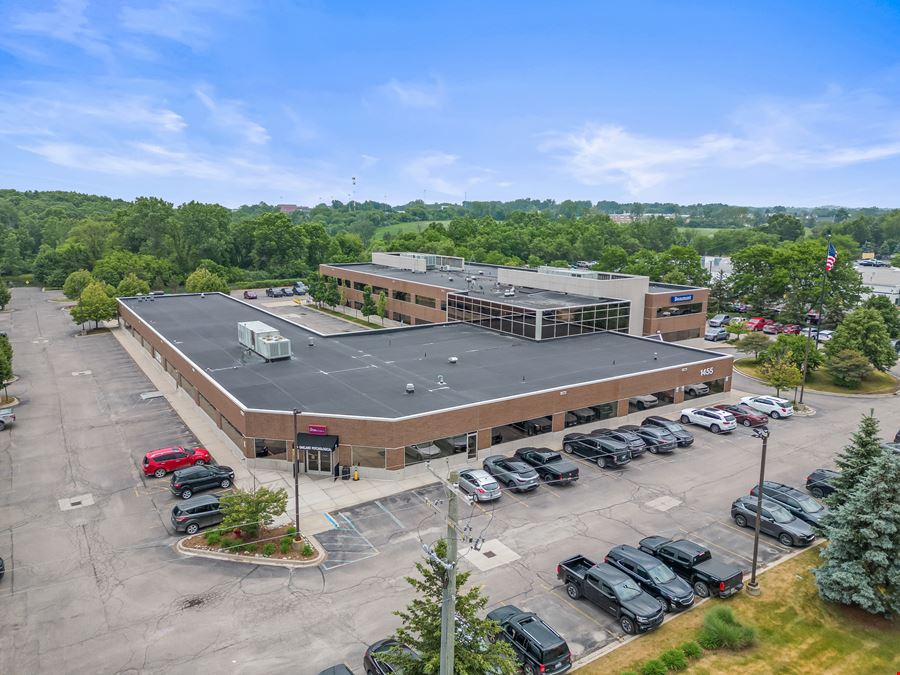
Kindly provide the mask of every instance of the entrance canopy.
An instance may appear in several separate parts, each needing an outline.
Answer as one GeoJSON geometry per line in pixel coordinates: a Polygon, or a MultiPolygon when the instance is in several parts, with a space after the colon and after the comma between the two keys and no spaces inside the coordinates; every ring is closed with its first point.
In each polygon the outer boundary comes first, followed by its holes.
{"type": "Polygon", "coordinates": [[[332,435],[318,435],[306,433],[297,433],[297,448],[301,450],[316,450],[332,452],[336,449],[339,443],[338,436],[332,435]]]}

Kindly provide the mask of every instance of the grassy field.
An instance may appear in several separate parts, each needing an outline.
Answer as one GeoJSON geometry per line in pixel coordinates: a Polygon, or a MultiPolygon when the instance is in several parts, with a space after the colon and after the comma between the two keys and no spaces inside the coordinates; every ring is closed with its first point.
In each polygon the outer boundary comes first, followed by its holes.
{"type": "Polygon", "coordinates": [[[638,672],[641,664],[660,655],[663,651],[695,639],[704,614],[718,603],[730,606],[738,620],[757,629],[758,643],[752,648],[739,652],[707,652],[682,672],[692,675],[711,675],[725,673],[760,675],[777,673],[863,675],[898,672],[900,668],[900,622],[890,622],[858,610],[824,603],[818,597],[810,568],[818,562],[818,548],[813,548],[759,576],[762,596],[754,598],[743,593],[726,601],[713,600],[663,625],[660,629],[631,642],[577,671],[586,675],[613,675],[629,670],[638,672]]]}
{"type": "MultiPolygon", "coordinates": [[[[873,370],[862,382],[858,389],[850,389],[838,386],[833,383],[825,367],[811,372],[806,385],[806,389],[845,394],[879,394],[892,393],[900,387],[900,382],[893,375],[873,370]]],[[[759,365],[751,358],[735,360],[735,368],[744,373],[753,377],[762,378],[759,365]]]]}
{"type": "Polygon", "coordinates": [[[437,221],[427,220],[421,221],[412,221],[383,226],[376,229],[373,238],[381,238],[386,233],[396,235],[408,232],[419,232],[427,228],[430,223],[435,222],[445,226],[451,221],[447,220],[441,220],[437,221]]]}
{"type": "Polygon", "coordinates": [[[701,235],[710,236],[719,231],[726,229],[738,229],[736,228],[719,228],[697,227],[679,227],[678,230],[685,232],[693,232],[701,235]]]}

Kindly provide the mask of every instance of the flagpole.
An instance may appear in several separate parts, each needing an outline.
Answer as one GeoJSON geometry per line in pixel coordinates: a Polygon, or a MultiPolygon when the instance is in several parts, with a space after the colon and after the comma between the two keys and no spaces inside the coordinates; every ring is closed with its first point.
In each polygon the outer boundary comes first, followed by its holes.
{"type": "MultiPolygon", "coordinates": [[[[828,253],[830,249],[830,234],[828,234],[826,248],[826,264],[823,268],[822,288],[818,300],[818,319],[815,344],[817,351],[819,344],[819,335],[822,323],[824,304],[828,274],[827,263],[828,253]]],[[[808,361],[811,338],[811,335],[807,334],[802,369],[802,376],[799,401],[802,405],[805,391],[805,385],[808,373],[808,361]]],[[[811,324],[808,314],[807,317],[806,325],[809,330],[811,324]]]]}

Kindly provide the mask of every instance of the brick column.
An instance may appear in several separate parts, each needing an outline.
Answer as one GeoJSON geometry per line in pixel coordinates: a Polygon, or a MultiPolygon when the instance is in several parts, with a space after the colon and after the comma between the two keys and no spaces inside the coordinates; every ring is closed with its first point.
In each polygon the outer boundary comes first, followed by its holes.
{"type": "Polygon", "coordinates": [[[562,431],[565,429],[565,412],[559,412],[552,415],[552,427],[551,429],[553,432],[562,431]]]}
{"type": "Polygon", "coordinates": [[[629,405],[627,399],[623,399],[618,401],[618,406],[616,416],[626,416],[629,412],[629,405]]]}
{"type": "Polygon", "coordinates": [[[683,387],[678,387],[674,390],[673,397],[673,403],[682,403],[685,399],[685,395],[683,387]]]}
{"type": "Polygon", "coordinates": [[[477,450],[488,449],[492,444],[492,429],[490,428],[477,430],[477,442],[476,444],[477,450]]]}

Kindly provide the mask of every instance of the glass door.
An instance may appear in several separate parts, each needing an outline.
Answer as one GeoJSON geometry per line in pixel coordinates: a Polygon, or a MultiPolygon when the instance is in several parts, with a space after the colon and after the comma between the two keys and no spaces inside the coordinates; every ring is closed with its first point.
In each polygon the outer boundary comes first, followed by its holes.
{"type": "Polygon", "coordinates": [[[306,470],[312,472],[316,472],[320,471],[319,464],[319,457],[320,453],[318,450],[308,449],[306,452],[306,470]]]}

